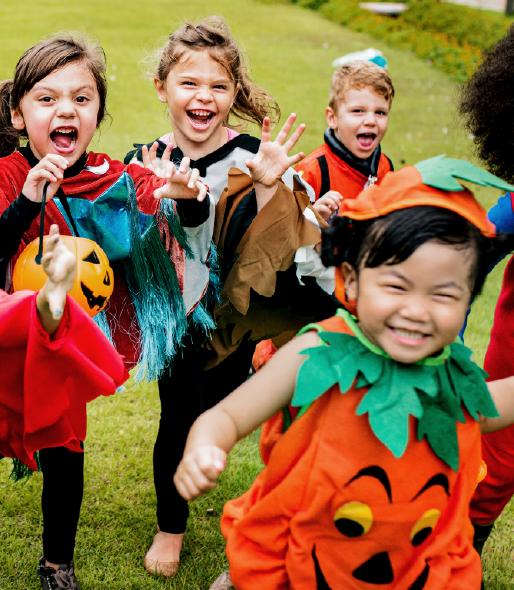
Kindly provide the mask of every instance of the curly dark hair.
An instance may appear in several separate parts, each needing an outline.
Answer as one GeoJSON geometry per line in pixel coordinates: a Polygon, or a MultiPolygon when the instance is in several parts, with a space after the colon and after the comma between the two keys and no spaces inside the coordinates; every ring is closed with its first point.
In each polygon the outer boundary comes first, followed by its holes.
{"type": "Polygon", "coordinates": [[[473,134],[479,156],[486,164],[491,172],[511,182],[514,180],[514,25],[512,25],[506,35],[494,46],[488,50],[482,63],[474,74],[463,87],[460,102],[459,109],[464,118],[466,126],[473,134]]]}

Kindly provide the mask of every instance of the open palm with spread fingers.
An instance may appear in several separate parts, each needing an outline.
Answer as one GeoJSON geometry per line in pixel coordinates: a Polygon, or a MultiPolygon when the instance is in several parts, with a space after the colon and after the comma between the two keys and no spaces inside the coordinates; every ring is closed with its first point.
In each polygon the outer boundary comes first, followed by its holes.
{"type": "Polygon", "coordinates": [[[267,117],[264,118],[262,127],[261,142],[259,150],[254,158],[245,162],[250,171],[254,184],[258,183],[268,187],[275,185],[285,172],[289,168],[301,160],[304,156],[303,151],[290,156],[289,153],[298,141],[305,129],[305,124],[301,124],[291,133],[294,124],[296,120],[296,114],[289,114],[289,116],[274,140],[271,135],[271,120],[267,117]]]}

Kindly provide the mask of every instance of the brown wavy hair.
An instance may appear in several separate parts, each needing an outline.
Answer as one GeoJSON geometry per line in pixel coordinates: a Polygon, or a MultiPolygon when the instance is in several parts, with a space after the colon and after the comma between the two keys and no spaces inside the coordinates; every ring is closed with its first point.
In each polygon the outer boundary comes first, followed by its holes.
{"type": "Polygon", "coordinates": [[[175,64],[179,63],[185,54],[190,51],[200,51],[207,50],[212,59],[218,62],[228,73],[236,86],[236,94],[230,112],[240,120],[262,124],[264,117],[269,116],[275,123],[280,117],[280,110],[278,105],[271,95],[261,87],[255,84],[250,78],[244,57],[233,38],[224,18],[212,16],[205,19],[196,24],[188,22],[171,34],[161,53],[155,77],[164,83],[169,73],[175,64]]]}

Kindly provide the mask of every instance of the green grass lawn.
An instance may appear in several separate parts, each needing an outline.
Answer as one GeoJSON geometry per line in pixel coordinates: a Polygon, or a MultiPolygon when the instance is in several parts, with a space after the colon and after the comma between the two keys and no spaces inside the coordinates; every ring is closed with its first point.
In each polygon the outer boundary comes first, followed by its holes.
{"type": "MultiPolygon", "coordinates": [[[[148,60],[170,32],[185,19],[195,20],[210,13],[224,15],[249,57],[253,78],[275,95],[285,114],[293,110],[309,125],[300,147],[307,152],[321,143],[332,60],[343,53],[374,46],[386,53],[397,91],[388,134],[382,146],[398,167],[440,153],[469,158],[474,155],[471,140],[462,129],[454,108],[458,88],[439,72],[406,53],[393,50],[364,35],[343,30],[312,13],[287,4],[270,5],[249,0],[181,1],[90,0],[85,2],[4,0],[0,5],[0,35],[2,39],[1,79],[11,77],[17,59],[28,46],[55,31],[75,30],[96,38],[105,48],[108,60],[109,95],[108,108],[113,120],[105,123],[91,147],[121,158],[134,141],[148,141],[168,130],[165,108],[156,99],[150,79],[145,74],[148,60]]],[[[85,493],[76,552],[76,564],[83,590],[164,589],[205,590],[226,564],[217,519],[225,500],[246,490],[260,468],[255,435],[238,446],[218,489],[194,503],[180,573],[172,582],[147,576],[142,567],[142,558],[155,531],[151,454],[159,412],[155,386],[137,387],[130,383],[125,393],[90,404],[85,493]]],[[[34,569],[40,553],[40,475],[14,485],[8,478],[9,462],[0,462],[0,590],[28,590],[39,587],[34,569]]],[[[504,513],[483,555],[487,588],[496,589],[514,588],[513,544],[514,503],[504,513]]],[[[472,314],[467,340],[482,361],[501,278],[501,269],[494,272],[472,314]]],[[[496,196],[493,191],[482,191],[485,205],[493,202],[496,196]]]]}

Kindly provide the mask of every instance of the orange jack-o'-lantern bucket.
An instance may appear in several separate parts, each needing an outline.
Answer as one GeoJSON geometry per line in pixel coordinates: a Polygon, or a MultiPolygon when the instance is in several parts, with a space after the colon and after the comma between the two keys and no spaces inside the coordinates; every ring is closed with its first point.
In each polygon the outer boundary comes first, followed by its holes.
{"type": "MultiPolygon", "coordinates": [[[[105,308],[114,288],[113,272],[105,253],[96,242],[83,237],[61,236],[62,243],[76,256],[76,273],[74,283],[69,293],[72,298],[92,317],[105,308]]],[[[26,247],[17,260],[13,272],[13,287],[15,291],[26,289],[36,291],[40,289],[46,281],[47,277],[41,265],[36,262],[39,246],[39,237],[26,247]]]]}

